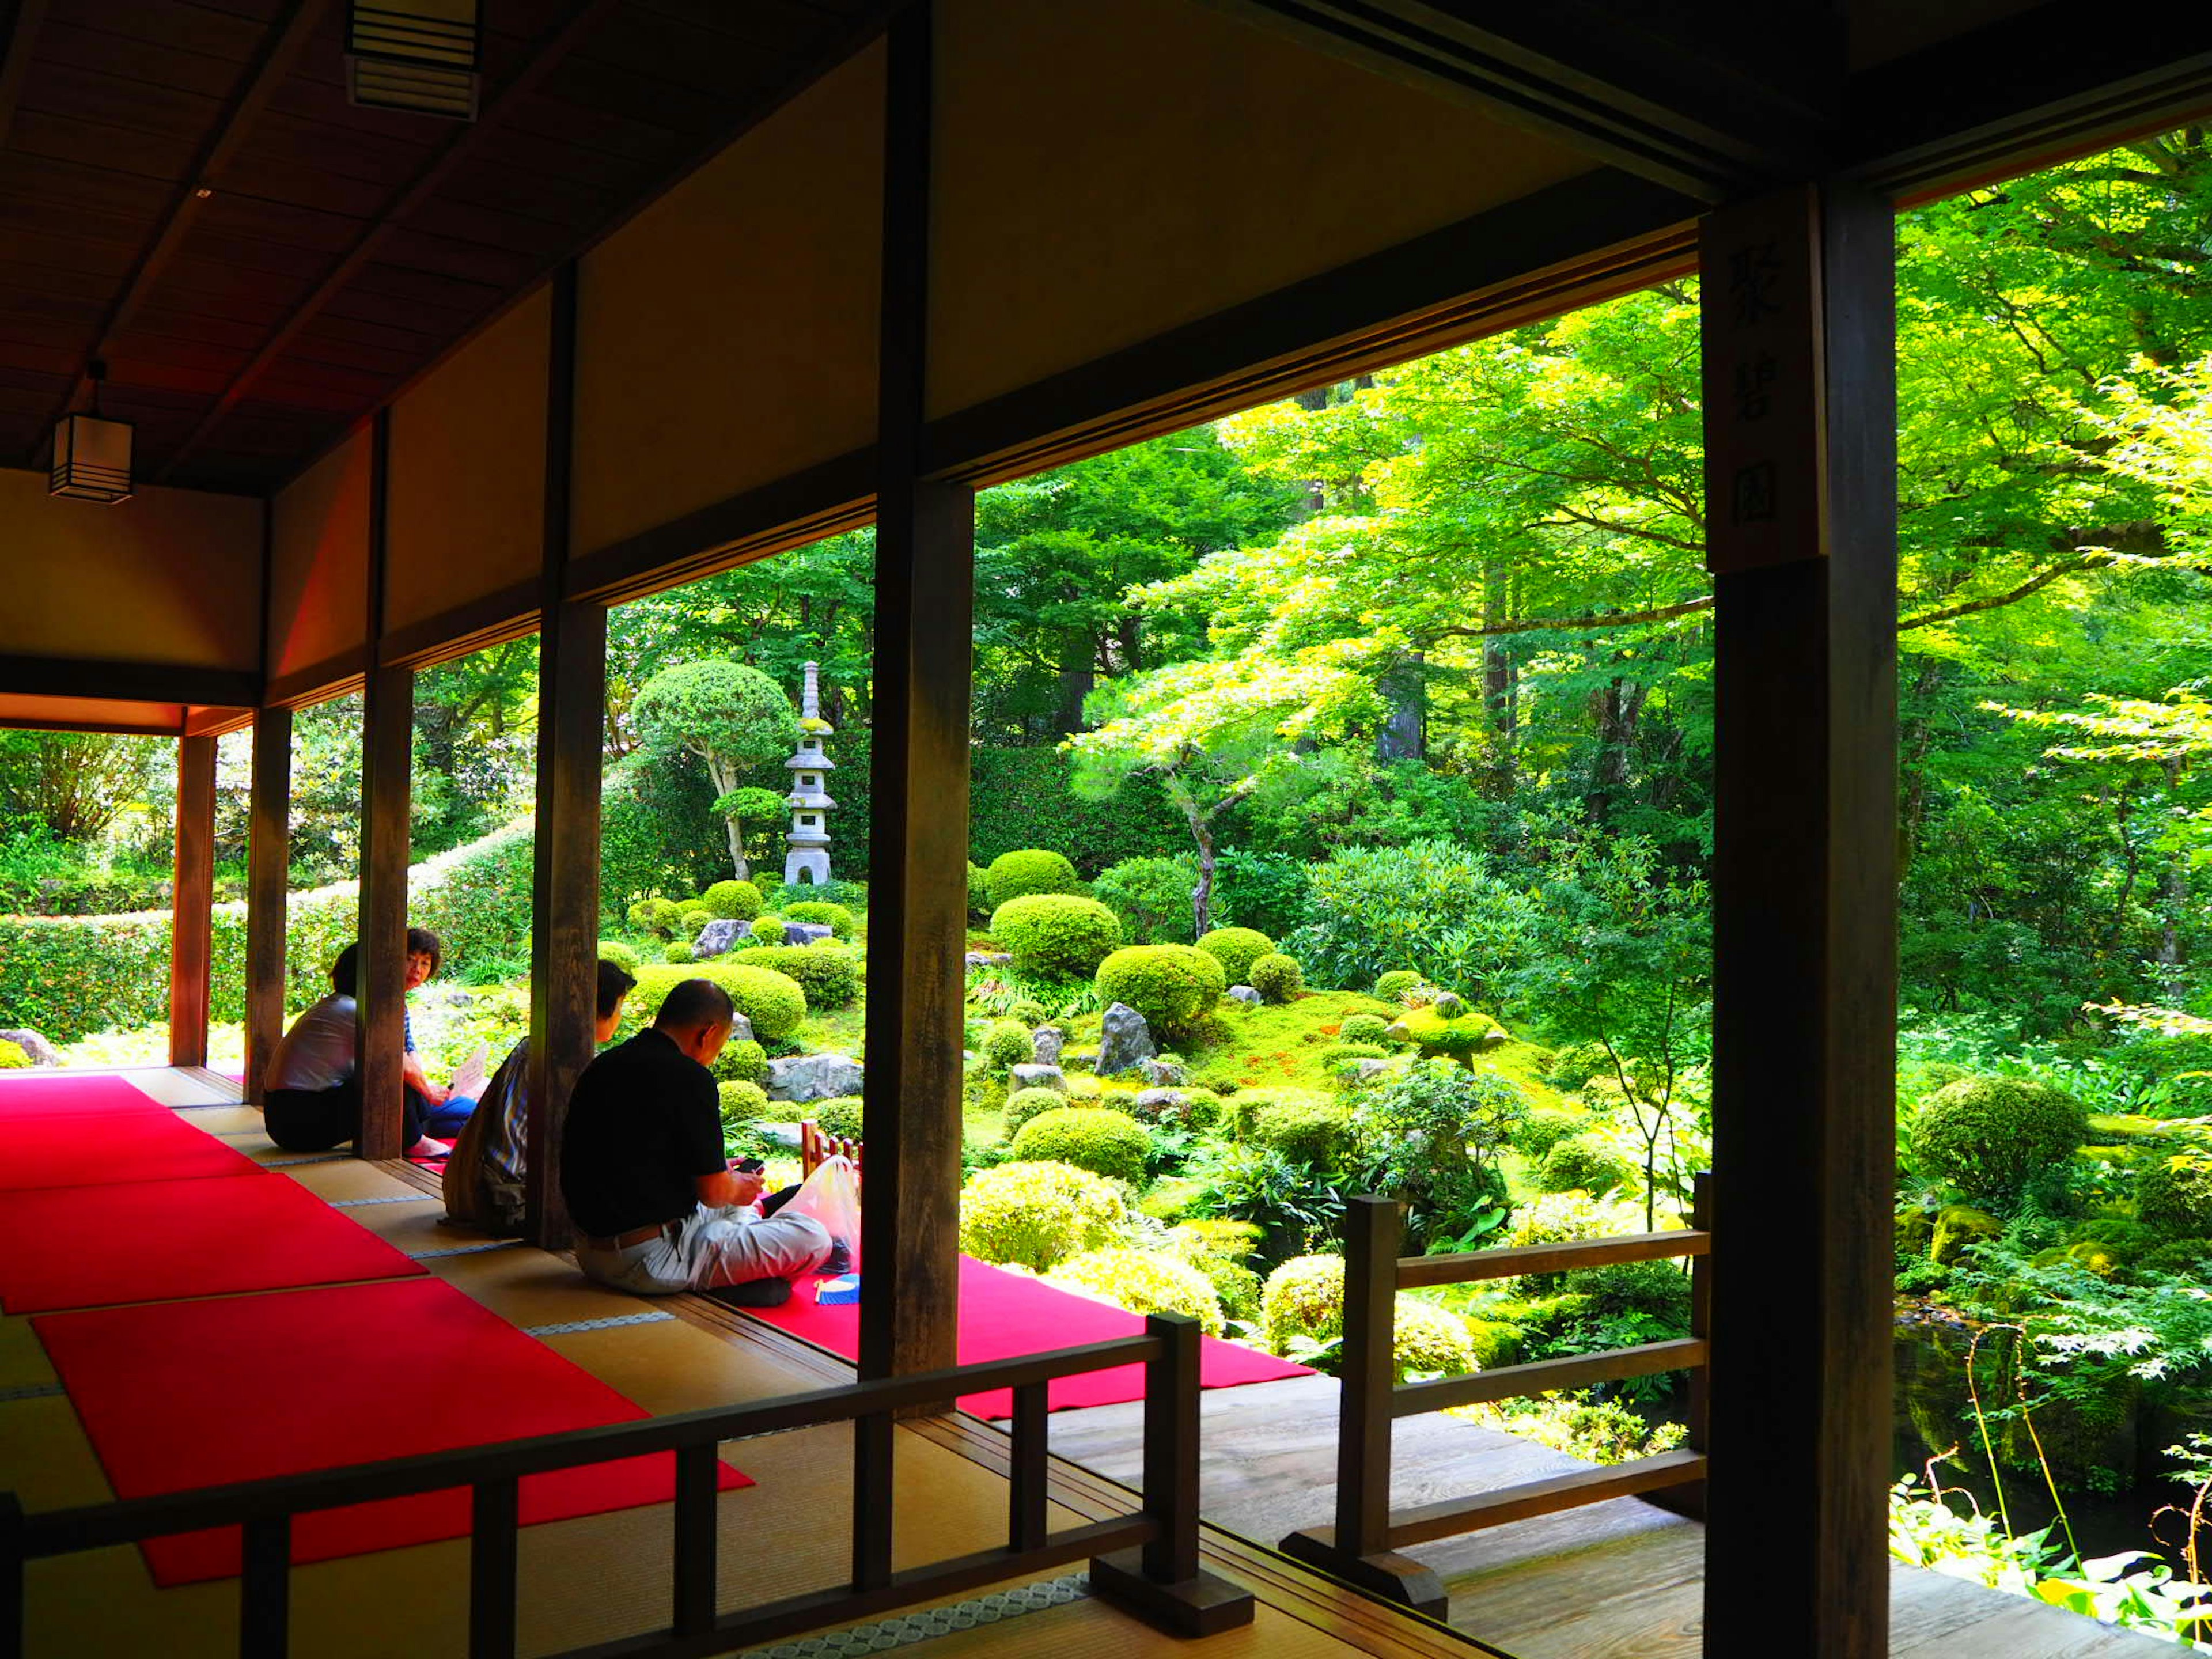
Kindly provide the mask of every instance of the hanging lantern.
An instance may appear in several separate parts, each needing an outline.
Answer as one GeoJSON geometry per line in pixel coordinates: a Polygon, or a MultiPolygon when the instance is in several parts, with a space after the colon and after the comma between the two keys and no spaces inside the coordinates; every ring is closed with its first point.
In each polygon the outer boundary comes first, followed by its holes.
{"type": "Polygon", "coordinates": [[[465,120],[477,118],[481,34],[477,0],[384,0],[383,4],[349,0],[347,32],[347,81],[349,99],[356,105],[465,120]]]}
{"type": "Polygon", "coordinates": [[[93,385],[92,405],[88,412],[65,414],[57,423],[53,435],[49,486],[50,495],[109,504],[128,499],[134,493],[131,472],[134,428],[131,422],[102,418],[99,410],[99,392],[105,376],[105,364],[94,362],[88,371],[93,385]]]}

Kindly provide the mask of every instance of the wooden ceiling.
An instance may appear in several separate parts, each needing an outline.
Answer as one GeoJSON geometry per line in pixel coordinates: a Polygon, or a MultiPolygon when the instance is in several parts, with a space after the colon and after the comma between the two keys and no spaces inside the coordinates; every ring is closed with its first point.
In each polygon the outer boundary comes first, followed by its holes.
{"type": "Polygon", "coordinates": [[[486,0],[480,118],[474,125],[353,107],[343,91],[343,0],[0,0],[0,465],[44,465],[54,419],[85,402],[89,363],[106,361],[102,412],[137,423],[139,477],[189,488],[268,490],[493,313],[855,48],[890,9],[882,0],[486,0]]]}

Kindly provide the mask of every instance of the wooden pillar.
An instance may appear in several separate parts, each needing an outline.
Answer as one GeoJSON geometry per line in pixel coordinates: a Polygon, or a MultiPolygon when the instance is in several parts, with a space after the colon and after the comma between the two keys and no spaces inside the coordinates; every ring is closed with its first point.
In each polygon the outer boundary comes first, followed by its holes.
{"type": "Polygon", "coordinates": [[[1705,1651],[1711,1656],[1799,1652],[1813,1659],[1866,1659],[1887,1653],[1887,1488],[1890,1480],[1895,945],[1896,497],[1893,212],[1887,201],[1848,185],[1800,186],[1710,216],[1702,234],[1708,542],[1717,600],[1714,1159],[1720,1219],[1711,1277],[1711,1374],[1705,1651]]]}
{"type": "Polygon", "coordinates": [[[216,775],[216,738],[188,736],[179,738],[175,830],[168,1050],[172,1066],[198,1066],[205,1065],[210,994],[216,775]]]}
{"type": "Polygon", "coordinates": [[[870,931],[864,1127],[867,1172],[859,1373],[872,1379],[953,1364],[958,1287],[957,1213],[960,1168],[974,511],[972,489],[920,477],[927,305],[932,9],[917,3],[893,16],[889,38],[872,774],[870,931]]]}
{"type": "Polygon", "coordinates": [[[293,716],[289,708],[262,708],[256,713],[252,732],[252,763],[250,791],[246,957],[245,1098],[258,1106],[268,1063],[283,1033],[287,950],[289,806],[293,716]]]}
{"type": "Polygon", "coordinates": [[[383,665],[376,660],[383,630],[390,412],[379,412],[373,430],[369,525],[369,633],[371,663],[365,683],[358,964],[358,1070],[362,1087],[362,1125],[356,1149],[363,1158],[392,1158],[403,1153],[403,1041],[412,744],[412,670],[383,665]]]}
{"type": "Polygon", "coordinates": [[[526,1230],[541,1249],[565,1249],[572,1231],[559,1187],[559,1144],[568,1094],[593,1052],[599,908],[601,764],[604,734],[607,617],[601,605],[562,599],[568,547],[577,272],[573,263],[556,272],[552,290],[542,580],[537,809],[534,858],[531,1079],[526,1129],[526,1230]]]}

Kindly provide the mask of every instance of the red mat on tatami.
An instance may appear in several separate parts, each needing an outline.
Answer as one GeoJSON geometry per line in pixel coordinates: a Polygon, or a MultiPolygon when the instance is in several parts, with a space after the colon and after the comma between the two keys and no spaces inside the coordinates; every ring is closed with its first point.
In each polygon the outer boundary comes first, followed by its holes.
{"type": "Polygon", "coordinates": [[[259,1167],[242,1153],[166,1109],[148,1112],[0,1114],[0,1190],[112,1185],[168,1179],[258,1174],[259,1167]]]}
{"type": "Polygon", "coordinates": [[[110,1076],[37,1073],[0,1075],[0,1115],[167,1112],[168,1108],[125,1079],[110,1076]]]}
{"type": "MultiPolygon", "coordinates": [[[[964,1256],[961,1262],[958,1364],[975,1364],[1143,1334],[1141,1316],[964,1256]]],[[[800,1280],[791,1301],[778,1308],[743,1310],[850,1359],[858,1357],[859,1307],[854,1304],[820,1305],[814,1299],[814,1281],[800,1280]]],[[[1200,1387],[1222,1388],[1310,1374],[1309,1369],[1257,1351],[1209,1337],[1201,1340],[1200,1387]]],[[[1134,1401],[1144,1397],[1143,1366],[1128,1365],[1054,1380],[1048,1388],[1049,1408],[1055,1411],[1134,1401]]],[[[960,1407],[981,1418],[1000,1419],[1012,1416],[1012,1390],[999,1389],[963,1396],[960,1407]]]]}
{"type": "Polygon", "coordinates": [[[185,1179],[136,1184],[123,1202],[112,1186],[0,1192],[0,1304],[10,1315],[417,1275],[426,1271],[397,1249],[283,1176],[257,1172],[253,1179],[185,1179]]]}
{"type": "MultiPolygon", "coordinates": [[[[118,1497],[140,1497],[643,1419],[648,1413],[441,1279],[409,1281],[41,1316],[33,1322],[118,1497]]],[[[471,1496],[461,1488],[301,1516],[293,1527],[293,1561],[301,1564],[468,1534],[471,1496]]],[[[673,1457],[662,1454],[529,1477],[521,1483],[520,1519],[529,1525],[672,1499],[673,1457]]],[[[151,1540],[144,1551],[161,1587],[236,1575],[240,1554],[234,1528],[151,1540]]],[[[750,1478],[724,1466],[724,1489],[750,1485],[750,1478]]]]}

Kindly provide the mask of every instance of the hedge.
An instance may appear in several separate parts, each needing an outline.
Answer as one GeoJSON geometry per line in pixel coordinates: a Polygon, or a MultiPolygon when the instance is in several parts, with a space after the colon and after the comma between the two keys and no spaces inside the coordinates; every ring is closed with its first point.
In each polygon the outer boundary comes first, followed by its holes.
{"type": "Polygon", "coordinates": [[[768,945],[751,948],[724,960],[748,967],[766,969],[787,975],[804,987],[810,1007],[826,1009],[848,1007],[860,999],[863,979],[863,957],[860,951],[825,942],[811,946],[768,945]]]}

